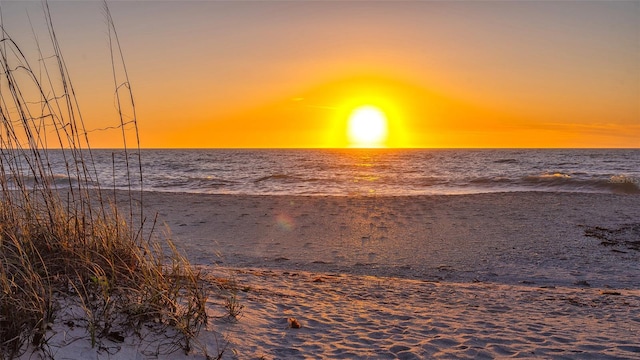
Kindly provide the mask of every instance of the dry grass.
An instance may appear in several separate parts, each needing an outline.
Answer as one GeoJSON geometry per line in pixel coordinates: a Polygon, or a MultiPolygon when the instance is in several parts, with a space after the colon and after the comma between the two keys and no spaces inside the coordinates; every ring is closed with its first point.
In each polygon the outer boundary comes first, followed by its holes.
{"type": "Polygon", "coordinates": [[[238,320],[244,308],[243,303],[242,305],[238,296],[239,288],[238,284],[236,280],[232,278],[231,280],[227,282],[227,286],[225,287],[227,292],[224,298],[224,306],[227,312],[228,318],[230,320],[238,320]]]}
{"type": "Polygon", "coordinates": [[[32,68],[27,56],[5,30],[1,28],[0,58],[0,359],[17,357],[29,349],[40,349],[46,354],[47,340],[62,301],[78,303],[94,346],[104,339],[140,334],[142,325],[152,323],[159,332],[173,328],[177,334],[168,350],[182,349],[188,352],[202,325],[206,323],[206,295],[200,276],[170,242],[162,246],[142,230],[147,225],[141,209],[142,183],[135,113],[130,87],[112,19],[105,3],[114,75],[114,93],[118,114],[114,128],[122,132],[123,144],[121,154],[124,158],[129,186],[125,211],[121,211],[108,198],[98,180],[86,129],[56,36],[47,3],[43,7],[48,30],[46,46],[37,42],[37,69],[32,68]],[[62,157],[65,164],[64,184],[59,184],[60,175],[54,172],[51,161],[62,157]],[[133,146],[126,141],[132,138],[136,141],[133,146]]]}

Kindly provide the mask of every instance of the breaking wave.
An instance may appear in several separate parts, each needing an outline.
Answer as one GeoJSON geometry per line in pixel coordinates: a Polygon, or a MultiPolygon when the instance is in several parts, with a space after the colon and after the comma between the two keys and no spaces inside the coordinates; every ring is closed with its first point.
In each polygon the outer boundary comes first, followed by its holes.
{"type": "MultiPolygon", "coordinates": [[[[263,195],[392,195],[452,194],[520,191],[617,193],[622,194],[640,194],[640,150],[629,149],[611,150],[604,149],[564,150],[401,150],[384,149],[351,151],[347,150],[175,150],[143,150],[141,154],[145,173],[144,188],[151,191],[263,195]]],[[[115,183],[115,188],[127,183],[126,172],[117,164],[113,170],[112,151],[95,150],[97,175],[102,184],[115,183]]],[[[53,181],[61,186],[76,180],[55,175],[53,181]]],[[[62,166],[55,173],[65,174],[64,159],[51,159],[62,166]]]]}
{"type": "Polygon", "coordinates": [[[536,187],[542,187],[551,189],[555,188],[563,190],[571,190],[583,192],[608,192],[630,194],[636,194],[640,193],[640,180],[624,175],[615,175],[607,177],[595,178],[587,178],[575,176],[568,174],[556,172],[557,173],[546,173],[539,175],[527,176],[522,179],[524,184],[536,187]]]}

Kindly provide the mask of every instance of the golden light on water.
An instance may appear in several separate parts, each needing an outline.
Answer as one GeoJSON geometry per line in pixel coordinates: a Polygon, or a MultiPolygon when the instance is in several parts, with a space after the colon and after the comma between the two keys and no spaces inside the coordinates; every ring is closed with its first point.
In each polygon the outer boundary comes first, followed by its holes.
{"type": "Polygon", "coordinates": [[[374,148],[385,147],[388,133],[388,128],[387,119],[384,113],[379,109],[370,105],[365,105],[357,108],[350,114],[347,126],[347,135],[351,147],[368,148],[374,148]]]}

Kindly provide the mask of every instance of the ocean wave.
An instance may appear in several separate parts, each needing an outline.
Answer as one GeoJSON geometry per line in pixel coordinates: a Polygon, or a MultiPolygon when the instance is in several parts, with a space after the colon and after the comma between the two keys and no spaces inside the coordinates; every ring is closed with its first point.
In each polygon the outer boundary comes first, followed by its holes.
{"type": "Polygon", "coordinates": [[[575,177],[569,174],[556,172],[552,173],[546,173],[538,175],[532,175],[526,176],[522,179],[525,184],[540,186],[548,188],[560,188],[568,190],[585,191],[604,191],[616,193],[633,194],[640,193],[640,182],[636,179],[622,175],[617,175],[607,178],[583,178],[575,177]]]}
{"type": "Polygon", "coordinates": [[[605,187],[612,190],[614,193],[633,194],[640,194],[640,187],[639,183],[622,183],[608,182],[606,186],[605,187]]]}
{"type": "Polygon", "coordinates": [[[626,175],[612,175],[607,182],[607,186],[618,192],[635,194],[640,193],[640,179],[636,178],[626,175]]]}
{"type": "Polygon", "coordinates": [[[514,184],[515,180],[504,177],[500,177],[498,176],[496,177],[480,177],[472,179],[469,181],[471,184],[478,185],[495,185],[514,184]]]}
{"type": "Polygon", "coordinates": [[[518,178],[512,178],[500,176],[487,176],[468,179],[468,184],[474,187],[478,187],[488,190],[525,190],[548,191],[589,192],[604,192],[624,194],[640,194],[640,180],[635,178],[623,175],[616,175],[609,177],[588,178],[574,174],[558,172],[547,172],[542,174],[532,175],[528,175],[518,178]]]}
{"type": "Polygon", "coordinates": [[[295,182],[300,180],[297,177],[285,174],[272,174],[274,175],[269,175],[261,177],[253,181],[254,183],[258,183],[270,181],[289,182],[295,182]]]}
{"type": "Polygon", "coordinates": [[[637,179],[631,176],[620,174],[618,175],[614,175],[610,176],[609,181],[613,183],[629,183],[636,184],[640,183],[640,179],[637,179]]]}
{"type": "MultiPolygon", "coordinates": [[[[640,194],[640,172],[634,165],[640,157],[640,150],[493,150],[489,151],[467,150],[354,151],[342,150],[143,150],[144,186],[157,191],[178,191],[198,193],[298,194],[338,195],[375,193],[392,195],[413,194],[434,194],[499,192],[504,191],[581,192],[640,194]],[[590,160],[590,155],[595,155],[596,160],[590,160]]],[[[127,179],[126,165],[119,158],[113,169],[112,150],[95,150],[96,174],[103,187],[126,187],[127,179]]],[[[51,154],[53,174],[65,174],[66,164],[61,152],[51,154]]],[[[50,182],[61,188],[77,180],[55,175],[50,182]]],[[[33,184],[34,180],[26,178],[25,182],[33,184]]],[[[28,169],[27,164],[19,168],[28,169]]]]}
{"type": "Polygon", "coordinates": [[[505,159],[501,159],[493,161],[493,163],[504,164],[514,164],[519,162],[517,159],[509,158],[505,159]]]}
{"type": "Polygon", "coordinates": [[[556,181],[560,182],[562,181],[566,181],[572,178],[570,174],[559,172],[548,172],[543,174],[535,175],[528,175],[523,178],[524,181],[535,182],[545,182],[556,181]]]}
{"type": "Polygon", "coordinates": [[[147,179],[147,184],[157,189],[180,189],[182,190],[213,189],[232,186],[237,182],[216,177],[187,176],[179,177],[174,176],[172,177],[160,177],[149,179],[147,179]]]}
{"type": "Polygon", "coordinates": [[[416,183],[420,186],[432,187],[431,186],[443,185],[447,184],[450,180],[439,177],[421,177],[412,183],[416,183]]]}
{"type": "Polygon", "coordinates": [[[6,176],[6,180],[8,188],[14,190],[24,187],[28,189],[32,189],[46,187],[50,187],[56,189],[63,189],[77,186],[79,184],[93,188],[99,186],[97,181],[90,179],[86,179],[80,180],[80,177],[74,176],[70,176],[66,174],[54,174],[52,175],[48,175],[44,177],[40,176],[26,175],[20,175],[16,178],[15,176],[6,176]]]}
{"type": "MultiPolygon", "coordinates": [[[[66,174],[55,174],[51,175],[48,175],[44,177],[40,176],[26,175],[21,175],[20,178],[23,183],[31,185],[36,184],[40,184],[44,182],[56,184],[56,185],[75,184],[79,182],[78,177],[74,176],[70,176],[66,174]]],[[[11,182],[15,182],[15,178],[10,178],[9,181],[11,182]]],[[[90,185],[94,183],[90,181],[90,185]]]]}

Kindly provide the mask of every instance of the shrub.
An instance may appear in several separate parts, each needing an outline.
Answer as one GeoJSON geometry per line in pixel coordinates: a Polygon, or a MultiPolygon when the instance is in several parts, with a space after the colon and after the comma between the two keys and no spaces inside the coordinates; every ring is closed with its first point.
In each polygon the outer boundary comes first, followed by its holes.
{"type": "Polygon", "coordinates": [[[142,210],[142,174],[135,108],[113,21],[105,2],[118,117],[114,127],[122,131],[122,149],[119,153],[126,165],[128,189],[121,193],[110,193],[99,182],[88,135],[56,35],[48,5],[43,3],[50,54],[45,54],[40,43],[36,43],[38,71],[34,70],[22,49],[2,26],[0,45],[0,358],[18,356],[30,346],[45,349],[50,325],[59,313],[60,307],[75,304],[81,311],[93,345],[104,338],[119,339],[130,333],[143,334],[140,330],[143,324],[153,323],[156,331],[175,330],[171,351],[180,348],[188,351],[201,326],[206,323],[206,295],[200,276],[168,240],[163,246],[148,228],[154,228],[155,220],[148,224],[142,210]],[[50,164],[62,160],[67,173],[61,177],[50,164]],[[121,110],[126,106],[134,115],[128,119],[121,110]],[[116,196],[123,195],[127,201],[116,203],[116,196]],[[133,147],[126,142],[135,139],[133,147]]]}

